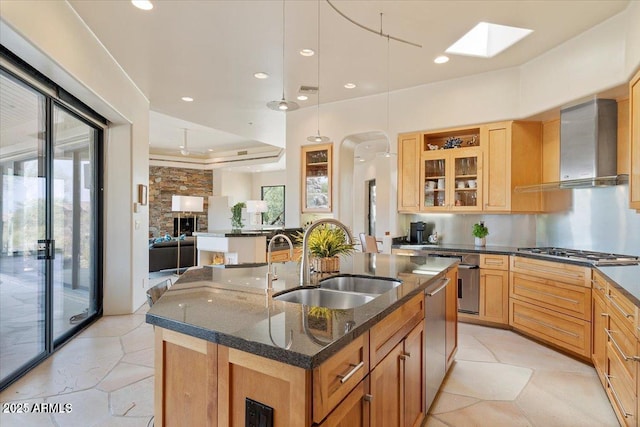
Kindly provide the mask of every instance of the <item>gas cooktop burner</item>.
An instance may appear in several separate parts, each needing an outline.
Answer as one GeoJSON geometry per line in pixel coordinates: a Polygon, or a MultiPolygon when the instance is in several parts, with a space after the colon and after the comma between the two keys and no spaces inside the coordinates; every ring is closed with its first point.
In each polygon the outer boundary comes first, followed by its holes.
{"type": "Polygon", "coordinates": [[[533,248],[517,248],[521,252],[557,258],[567,258],[590,263],[597,266],[608,265],[636,265],[640,263],[640,257],[636,256],[615,254],[601,252],[587,251],[550,247],[537,247],[533,248]]]}

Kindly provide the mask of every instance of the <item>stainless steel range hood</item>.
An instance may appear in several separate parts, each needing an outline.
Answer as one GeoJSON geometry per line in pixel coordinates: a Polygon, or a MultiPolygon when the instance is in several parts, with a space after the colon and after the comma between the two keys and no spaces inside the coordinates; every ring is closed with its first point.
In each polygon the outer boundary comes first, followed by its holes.
{"type": "Polygon", "coordinates": [[[561,110],[560,141],[560,181],[538,185],[524,186],[516,188],[516,192],[546,191],[579,188],[589,188],[616,185],[628,182],[628,175],[617,175],[617,104],[615,100],[609,99],[595,99],[591,101],[561,110]]]}

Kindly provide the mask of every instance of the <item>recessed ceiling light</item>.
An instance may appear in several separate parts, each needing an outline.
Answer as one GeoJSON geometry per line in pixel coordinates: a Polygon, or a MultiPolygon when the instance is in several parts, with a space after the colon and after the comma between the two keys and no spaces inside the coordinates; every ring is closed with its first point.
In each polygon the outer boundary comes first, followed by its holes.
{"type": "Polygon", "coordinates": [[[443,64],[449,61],[449,57],[444,55],[440,55],[434,59],[434,63],[439,64],[443,64]]]}
{"type": "Polygon", "coordinates": [[[181,99],[186,102],[192,102],[195,100],[191,97],[190,97],[184,96],[186,97],[182,97],[181,99]]]}
{"type": "Polygon", "coordinates": [[[297,99],[301,101],[304,101],[308,99],[309,98],[305,95],[301,95],[297,96],[297,99]]]}
{"type": "Polygon", "coordinates": [[[215,150],[211,148],[208,149],[209,152],[213,152],[215,150]]]}
{"type": "Polygon", "coordinates": [[[311,49],[306,48],[299,51],[300,55],[307,57],[313,56],[315,53],[315,51],[311,49]]]}
{"type": "Polygon", "coordinates": [[[260,79],[266,79],[270,76],[267,73],[263,72],[256,72],[254,75],[255,78],[260,79]]]}
{"type": "Polygon", "coordinates": [[[345,88],[350,89],[356,88],[356,84],[352,83],[346,83],[344,86],[345,88]]]}
{"type": "Polygon", "coordinates": [[[136,7],[143,10],[149,10],[153,9],[153,4],[148,0],[131,0],[131,3],[136,7]]]}
{"type": "Polygon", "coordinates": [[[466,34],[448,48],[447,47],[446,52],[461,55],[490,58],[498,54],[533,32],[533,30],[521,28],[488,23],[484,22],[480,22],[466,34]]]}

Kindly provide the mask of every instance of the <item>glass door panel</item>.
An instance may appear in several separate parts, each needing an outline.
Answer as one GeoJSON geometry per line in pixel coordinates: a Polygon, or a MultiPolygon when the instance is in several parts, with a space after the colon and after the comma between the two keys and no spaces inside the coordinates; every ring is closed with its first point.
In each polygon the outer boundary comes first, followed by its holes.
{"type": "Polygon", "coordinates": [[[53,262],[53,339],[57,339],[96,312],[94,293],[95,273],[94,239],[96,234],[94,218],[95,218],[94,167],[93,161],[97,138],[97,131],[62,108],[54,104],[53,115],[53,208],[52,222],[55,245],[55,256],[53,262]]]}
{"type": "Polygon", "coordinates": [[[466,148],[464,154],[454,153],[453,161],[454,167],[454,185],[453,189],[454,195],[454,209],[466,210],[479,208],[481,201],[479,190],[481,183],[481,177],[479,171],[478,165],[481,159],[478,150],[466,148]]]}
{"type": "Polygon", "coordinates": [[[44,97],[16,80],[8,74],[0,71],[0,165],[2,224],[0,231],[2,246],[0,250],[0,383],[6,382],[46,353],[45,307],[46,263],[38,257],[38,241],[46,239],[46,198],[44,136],[46,101],[44,97]]]}
{"type": "Polygon", "coordinates": [[[446,190],[447,186],[446,172],[447,162],[445,157],[438,157],[434,158],[428,158],[424,160],[424,199],[423,208],[429,208],[440,207],[444,208],[447,204],[446,190]]]}

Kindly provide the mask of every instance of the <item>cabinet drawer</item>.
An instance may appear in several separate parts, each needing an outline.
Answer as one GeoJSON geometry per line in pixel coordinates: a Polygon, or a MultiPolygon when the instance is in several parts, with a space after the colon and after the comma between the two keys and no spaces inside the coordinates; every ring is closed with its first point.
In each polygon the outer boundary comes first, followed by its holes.
{"type": "Polygon", "coordinates": [[[509,270],[509,255],[500,255],[480,254],[480,263],[479,267],[482,269],[509,270]]]}
{"type": "Polygon", "coordinates": [[[589,359],[591,350],[591,339],[590,322],[562,314],[521,301],[510,299],[510,325],[516,329],[529,334],[556,346],[570,351],[589,359]]]}
{"type": "Polygon", "coordinates": [[[582,319],[586,321],[591,321],[591,290],[585,287],[570,285],[541,278],[518,273],[511,273],[510,282],[510,297],[536,304],[552,310],[582,319]]]}
{"type": "Polygon", "coordinates": [[[631,331],[622,325],[618,316],[609,315],[609,327],[606,331],[608,338],[607,352],[616,352],[621,365],[621,371],[625,373],[625,376],[633,387],[634,393],[637,393],[636,387],[637,377],[637,366],[640,362],[640,355],[637,354],[637,341],[635,336],[631,331]]]}
{"type": "Polygon", "coordinates": [[[617,289],[610,284],[607,288],[606,298],[609,313],[620,317],[626,327],[632,330],[637,327],[638,315],[638,308],[617,289]]]}
{"type": "Polygon", "coordinates": [[[599,295],[603,299],[605,299],[605,295],[607,291],[607,280],[600,274],[594,270],[592,274],[593,274],[592,283],[592,287],[593,293],[599,295]]]}
{"type": "Polygon", "coordinates": [[[634,385],[629,382],[624,373],[624,368],[623,363],[618,357],[616,353],[611,351],[611,343],[608,343],[607,361],[609,373],[606,377],[607,384],[606,389],[607,394],[623,426],[637,427],[637,394],[633,391],[634,385]]]}
{"type": "Polygon", "coordinates": [[[369,372],[369,347],[368,332],[357,338],[352,342],[318,367],[313,370],[313,421],[319,423],[330,413],[369,372]]]}
{"type": "Polygon", "coordinates": [[[372,369],[380,361],[420,322],[424,320],[424,298],[421,292],[370,329],[370,364],[372,369]]]}
{"type": "Polygon", "coordinates": [[[590,268],[569,264],[541,260],[516,256],[511,256],[510,272],[515,272],[538,276],[547,279],[591,288],[591,272],[590,268]]]}
{"type": "Polygon", "coordinates": [[[370,399],[368,380],[368,376],[356,386],[349,394],[320,425],[322,427],[337,427],[341,426],[358,427],[364,427],[368,425],[369,421],[369,404],[367,399],[370,399]]]}

